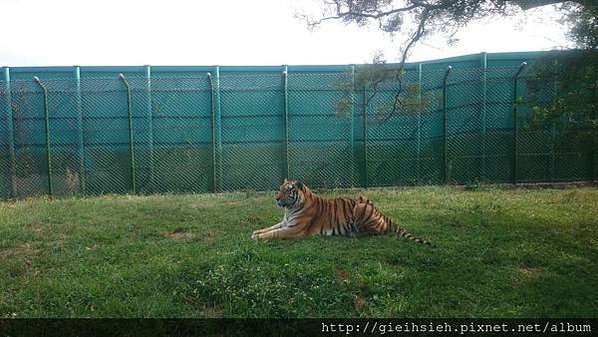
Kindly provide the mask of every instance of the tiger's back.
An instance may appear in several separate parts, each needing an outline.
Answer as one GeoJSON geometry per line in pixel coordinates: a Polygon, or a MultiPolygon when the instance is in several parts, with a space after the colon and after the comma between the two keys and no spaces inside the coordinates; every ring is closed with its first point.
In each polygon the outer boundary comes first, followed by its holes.
{"type": "Polygon", "coordinates": [[[313,210],[311,215],[309,230],[309,234],[324,235],[344,235],[349,236],[373,234],[378,234],[395,233],[402,237],[411,239],[418,243],[426,244],[430,244],[428,241],[414,237],[408,232],[378,210],[371,201],[361,195],[355,199],[344,198],[324,199],[312,193],[314,197],[313,210]]]}
{"type": "Polygon", "coordinates": [[[303,218],[297,220],[302,220],[309,234],[320,235],[355,235],[359,233],[354,210],[358,203],[357,200],[346,198],[324,199],[316,195],[310,204],[312,208],[306,210],[303,218]]]}

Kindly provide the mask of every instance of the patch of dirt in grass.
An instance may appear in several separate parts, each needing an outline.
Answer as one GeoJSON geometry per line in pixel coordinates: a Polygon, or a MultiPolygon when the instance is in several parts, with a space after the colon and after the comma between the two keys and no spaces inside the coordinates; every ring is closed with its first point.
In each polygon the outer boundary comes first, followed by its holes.
{"type": "Polygon", "coordinates": [[[0,249],[0,252],[6,257],[24,257],[29,256],[35,254],[37,250],[33,247],[34,245],[30,242],[24,242],[16,245],[16,246],[0,249]]]}
{"type": "Polygon", "coordinates": [[[47,232],[47,225],[43,223],[39,222],[36,222],[31,225],[31,229],[34,233],[39,235],[47,232]]]}
{"type": "Polygon", "coordinates": [[[336,267],[334,271],[337,282],[342,283],[347,283],[349,279],[349,276],[348,271],[342,268],[338,267],[336,267]]]}
{"type": "Polygon", "coordinates": [[[217,318],[222,317],[224,310],[222,306],[220,305],[215,305],[213,306],[204,306],[201,308],[205,311],[204,312],[208,318],[217,318]]]}
{"type": "Polygon", "coordinates": [[[539,276],[543,269],[536,267],[531,267],[523,265],[517,268],[517,273],[512,273],[509,279],[509,283],[512,288],[518,288],[527,284],[531,280],[539,276]]]}
{"type": "Polygon", "coordinates": [[[360,295],[356,295],[354,299],[354,308],[359,312],[363,311],[367,303],[365,299],[360,295]]]}
{"type": "Polygon", "coordinates": [[[195,241],[208,242],[213,241],[220,236],[220,232],[215,230],[209,230],[205,232],[199,233],[191,232],[186,228],[180,227],[171,232],[165,232],[160,235],[165,238],[174,240],[191,241],[195,241]]]}
{"type": "Polygon", "coordinates": [[[197,237],[198,242],[199,241],[203,241],[210,242],[215,240],[220,234],[220,232],[214,230],[210,230],[208,231],[202,235],[197,237]]]}
{"type": "Polygon", "coordinates": [[[206,318],[219,318],[223,316],[224,310],[222,305],[217,304],[213,304],[207,303],[196,295],[194,295],[185,297],[185,302],[199,309],[204,314],[206,318]]]}
{"type": "Polygon", "coordinates": [[[192,210],[208,210],[213,208],[213,206],[212,205],[200,204],[188,204],[190,205],[186,206],[192,210]]]}
{"type": "Polygon", "coordinates": [[[518,269],[519,272],[525,275],[532,276],[534,276],[541,272],[541,269],[536,267],[520,266],[518,269]]]}
{"type": "Polygon", "coordinates": [[[179,227],[174,230],[175,231],[162,233],[162,236],[166,238],[177,240],[190,240],[194,238],[195,238],[195,234],[190,232],[188,232],[186,228],[179,227]]]}
{"type": "Polygon", "coordinates": [[[98,246],[95,242],[94,244],[90,246],[86,246],[85,249],[88,251],[96,251],[98,248],[98,246]]]}

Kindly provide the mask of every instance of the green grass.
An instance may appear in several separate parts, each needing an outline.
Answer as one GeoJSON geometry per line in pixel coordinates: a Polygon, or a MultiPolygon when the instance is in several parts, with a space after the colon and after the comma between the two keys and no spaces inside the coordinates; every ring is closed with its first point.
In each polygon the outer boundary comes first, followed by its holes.
{"type": "MultiPolygon", "coordinates": [[[[282,212],[273,205],[273,193],[246,192],[209,195],[109,196],[55,200],[35,199],[0,203],[0,317],[16,313],[17,317],[443,317],[598,317],[598,188],[513,190],[485,187],[467,191],[444,187],[424,187],[408,189],[378,189],[363,191],[383,212],[398,221],[414,234],[433,241],[434,247],[423,246],[392,236],[356,238],[316,237],[298,241],[256,242],[250,239],[251,232],[279,221],[282,212]]],[[[327,197],[339,195],[356,196],[360,191],[345,190],[324,193],[327,197]]]]}

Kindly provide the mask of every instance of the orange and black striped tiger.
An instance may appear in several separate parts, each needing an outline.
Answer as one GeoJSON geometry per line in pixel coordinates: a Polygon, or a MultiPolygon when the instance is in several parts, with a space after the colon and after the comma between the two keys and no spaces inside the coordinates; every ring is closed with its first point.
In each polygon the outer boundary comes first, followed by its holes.
{"type": "Polygon", "coordinates": [[[278,238],[301,238],[312,235],[343,235],[348,236],[374,234],[394,233],[422,244],[431,244],[428,241],[414,237],[403,228],[384,215],[366,198],[361,196],[355,199],[343,198],[325,199],[315,194],[302,182],[295,180],[290,181],[285,179],[276,198],[278,206],[285,208],[285,213],[282,221],[276,225],[253,232],[252,239],[263,240],[278,238]]]}

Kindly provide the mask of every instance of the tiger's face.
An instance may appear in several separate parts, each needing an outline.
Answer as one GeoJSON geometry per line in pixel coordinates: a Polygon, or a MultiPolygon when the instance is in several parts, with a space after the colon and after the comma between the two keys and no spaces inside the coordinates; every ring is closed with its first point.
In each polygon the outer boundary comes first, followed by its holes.
{"type": "Polygon", "coordinates": [[[291,207],[299,205],[301,201],[301,194],[300,196],[302,186],[301,182],[294,180],[285,180],[280,187],[279,191],[276,197],[276,202],[279,207],[291,207]]]}

